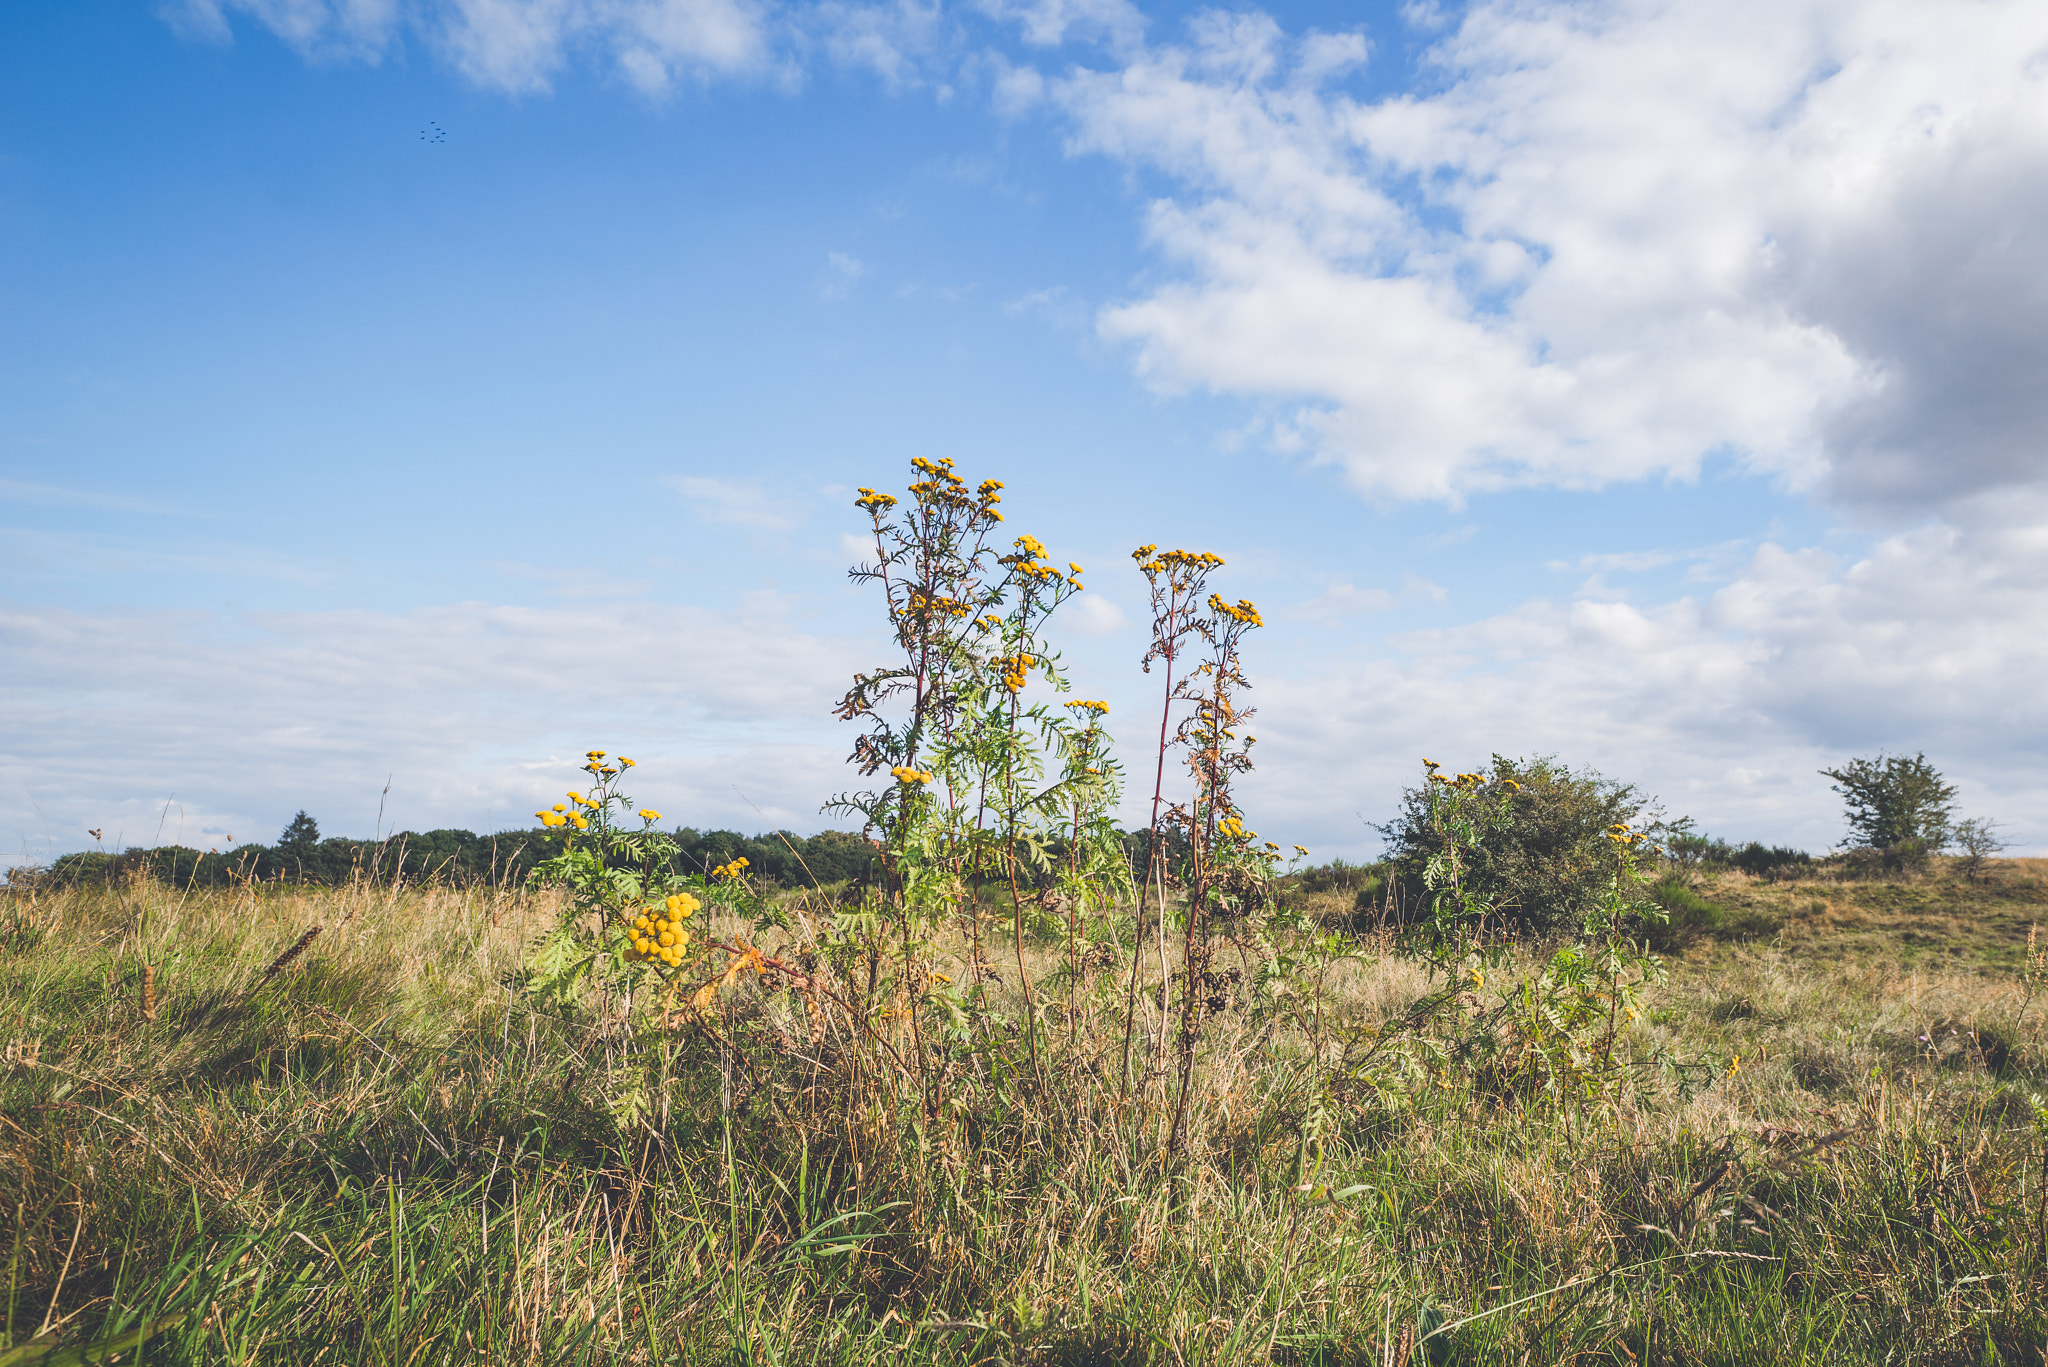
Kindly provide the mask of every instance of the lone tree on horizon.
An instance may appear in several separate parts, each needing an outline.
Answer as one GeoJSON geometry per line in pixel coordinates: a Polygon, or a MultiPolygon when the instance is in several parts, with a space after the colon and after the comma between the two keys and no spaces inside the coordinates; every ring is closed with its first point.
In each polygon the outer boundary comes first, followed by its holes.
{"type": "Polygon", "coordinates": [[[1857,758],[1840,768],[1819,771],[1836,781],[1832,788],[1844,797],[1850,833],[1843,846],[1862,845],[1888,850],[1910,841],[1922,842],[1931,853],[1948,845],[1952,830],[1952,807],[1957,790],[1920,753],[1911,759],[1880,754],[1874,758],[1857,758]]]}

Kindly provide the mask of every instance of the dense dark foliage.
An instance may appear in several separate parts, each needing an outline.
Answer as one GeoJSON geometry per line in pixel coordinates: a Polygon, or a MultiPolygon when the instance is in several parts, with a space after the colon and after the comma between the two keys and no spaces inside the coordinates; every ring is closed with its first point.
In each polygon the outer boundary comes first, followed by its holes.
{"type": "MultiPolygon", "coordinates": [[[[101,882],[145,874],[175,888],[216,888],[249,881],[335,885],[352,881],[518,885],[544,860],[559,854],[567,837],[562,831],[527,829],[481,835],[458,829],[397,833],[379,841],[319,837],[317,823],[301,811],[274,847],[251,843],[226,851],[202,851],[181,845],[129,850],[117,854],[89,851],[63,856],[39,876],[60,884],[101,882]]],[[[687,827],[676,832],[681,872],[706,872],[737,857],[747,858],[750,873],[786,888],[835,883],[863,876],[874,862],[874,847],[858,835],[831,831],[808,837],[785,832],[747,836],[735,831],[699,831],[687,827]]]]}
{"type": "MultiPolygon", "coordinates": [[[[1495,754],[1486,771],[1490,779],[1519,784],[1511,799],[1512,816],[1505,829],[1469,858],[1465,884],[1494,906],[1507,925],[1545,933],[1574,925],[1604,891],[1614,862],[1605,836],[1612,825],[1633,824],[1653,812],[1653,801],[1633,785],[1608,779],[1589,768],[1573,769],[1551,756],[1516,761],[1495,754]]],[[[1400,814],[1378,828],[1387,841],[1389,861],[1401,885],[1403,903],[1420,899],[1427,862],[1439,849],[1428,816],[1427,786],[1406,789],[1400,814]]]]}

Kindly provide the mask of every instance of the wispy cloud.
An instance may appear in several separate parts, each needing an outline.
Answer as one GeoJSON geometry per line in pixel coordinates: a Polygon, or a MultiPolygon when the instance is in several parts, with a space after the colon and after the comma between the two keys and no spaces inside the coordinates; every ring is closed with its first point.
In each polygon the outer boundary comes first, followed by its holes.
{"type": "Polygon", "coordinates": [[[407,613],[94,613],[0,602],[0,709],[12,723],[0,732],[0,845],[76,849],[92,826],[145,842],[167,794],[177,793],[190,834],[211,826],[268,840],[300,805],[337,833],[369,833],[384,777],[397,773],[390,821],[405,827],[520,825],[538,801],[573,778],[573,757],[593,744],[635,755],[645,777],[635,796],[688,819],[754,824],[727,785],[743,776],[753,797],[795,824],[816,827],[821,796],[846,783],[829,709],[857,654],[843,641],[794,629],[767,598],[730,613],[667,605],[586,603],[554,609],[459,603],[407,613]]]}
{"type": "Polygon", "coordinates": [[[832,251],[827,254],[826,266],[819,280],[818,291],[821,298],[828,301],[840,301],[849,297],[858,281],[869,274],[870,267],[858,258],[840,251],[832,251]]]}
{"type": "Polygon", "coordinates": [[[209,42],[232,42],[236,18],[259,25],[311,61],[381,61],[411,35],[435,49],[476,85],[512,93],[541,92],[574,57],[588,52],[608,61],[622,78],[648,94],[661,94],[678,80],[775,74],[769,8],[755,0],[426,0],[403,6],[396,0],[185,0],[165,7],[165,18],[180,32],[209,42]]]}
{"type": "Polygon", "coordinates": [[[728,480],[712,477],[679,475],[665,478],[662,482],[680,494],[705,516],[713,520],[771,531],[789,531],[797,525],[800,516],[793,511],[790,495],[771,492],[758,483],[728,480]]]}
{"type": "Polygon", "coordinates": [[[1119,604],[1097,592],[1086,592],[1076,598],[1072,607],[1063,612],[1062,619],[1082,635],[1094,638],[1110,637],[1123,632],[1129,625],[1128,617],[1119,604]]]}
{"type": "Polygon", "coordinates": [[[10,561],[17,572],[62,579],[89,576],[192,574],[331,587],[351,572],[345,564],[310,562],[258,547],[204,544],[186,549],[168,549],[129,537],[51,532],[33,528],[0,527],[0,560],[10,561]]]}
{"type": "Polygon", "coordinates": [[[1819,550],[1763,545],[1715,592],[1646,604],[1538,598],[1507,614],[1401,636],[1391,657],[1260,683],[1261,768],[1249,799],[1272,808],[1261,828],[1312,831],[1320,840],[1356,840],[1331,813],[1386,814],[1401,785],[1415,782],[1414,755],[1432,754],[1460,767],[1500,754],[1556,754],[1641,784],[1717,833],[1825,848],[1840,837],[1839,805],[1818,767],[1882,749],[1926,752],[1962,788],[1965,812],[2007,821],[2023,845],[2048,849],[2048,701],[2037,682],[2048,669],[2048,543],[2031,520],[1976,521],[1967,531],[1937,526],[1883,540],[1865,557],[1846,564],[1819,550]]]}
{"type": "Polygon", "coordinates": [[[128,512],[164,515],[179,515],[181,510],[154,501],[97,490],[64,487],[0,478],[0,501],[50,507],[64,507],[113,512],[128,512]]]}
{"type": "Polygon", "coordinates": [[[1398,590],[1359,586],[1346,582],[1332,582],[1315,598],[1288,608],[1283,615],[1293,620],[1320,620],[1333,624],[1355,616],[1389,611],[1399,607],[1441,602],[1446,596],[1446,589],[1412,574],[1403,574],[1398,590]]]}
{"type": "Polygon", "coordinates": [[[495,560],[486,563],[489,568],[507,577],[544,584],[553,597],[572,600],[633,598],[643,596],[654,585],[652,580],[641,578],[625,578],[595,567],[542,567],[515,561],[495,560]]]}

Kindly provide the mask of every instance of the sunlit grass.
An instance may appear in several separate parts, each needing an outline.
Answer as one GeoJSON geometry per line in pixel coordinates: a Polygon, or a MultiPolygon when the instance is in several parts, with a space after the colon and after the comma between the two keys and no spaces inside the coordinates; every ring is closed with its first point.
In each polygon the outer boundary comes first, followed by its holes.
{"type": "MultiPolygon", "coordinates": [[[[1700,947],[1648,1001],[1631,1049],[1718,1061],[1704,1088],[1645,1069],[1613,1107],[1521,1104],[1463,1086],[1423,1088],[1402,1107],[1331,1101],[1330,1076],[1345,1031],[1400,1015],[1428,986],[1413,962],[1381,952],[1338,961],[1315,1029],[1261,1027],[1226,1008],[1203,1041],[1200,1103],[1186,1154],[1168,1159],[1159,1107],[1119,1106],[1113,1075],[1122,981],[1106,955],[1047,1008],[1048,1080],[949,1073],[931,1115],[847,1083],[844,1026],[817,1027],[794,993],[742,988],[726,1018],[732,1049],[680,1030],[663,1103],[646,1124],[621,1133],[592,1089],[613,1038],[602,1019],[573,1023],[532,1012],[505,986],[524,945],[554,915],[545,898],[490,891],[356,888],[190,895],[150,885],[18,896],[1,906],[0,1220],[6,1229],[9,1341],[22,1344],[47,1325],[75,1343],[188,1311],[145,1347],[146,1361],[1399,1362],[1424,1326],[1457,1325],[1424,1345],[1469,1361],[2038,1362],[2043,1341],[2043,1151],[2033,1108],[2046,1057],[2039,1011],[2020,1023],[2021,981],[1996,964],[1908,966],[1868,954],[1830,960],[1797,936],[1700,947]],[[137,992],[144,907],[159,975],[156,1020],[141,1020],[137,992]],[[266,981],[263,970],[313,923],[324,930],[299,962],[266,981]]],[[[1796,907],[1867,889],[1748,888],[1796,907]]],[[[1056,982],[1064,947],[1046,940],[1031,966],[1056,982]]],[[[2036,896],[2004,865],[2006,902],[2036,896]]]]}

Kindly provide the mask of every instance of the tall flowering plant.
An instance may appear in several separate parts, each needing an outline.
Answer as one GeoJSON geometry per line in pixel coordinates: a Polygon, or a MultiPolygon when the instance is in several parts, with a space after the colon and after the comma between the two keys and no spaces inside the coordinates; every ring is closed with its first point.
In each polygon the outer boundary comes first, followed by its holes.
{"type": "Polygon", "coordinates": [[[1193,632],[1207,647],[1204,659],[1183,681],[1177,694],[1193,704],[1192,713],[1182,721],[1175,738],[1184,749],[1195,788],[1190,803],[1175,806],[1169,815],[1185,836],[1186,864],[1183,881],[1187,888],[1181,1017],[1177,1039],[1179,1080],[1171,1142],[1177,1151],[1185,1142],[1195,1051],[1208,994],[1205,988],[1210,963],[1208,925],[1217,912],[1247,910],[1250,899],[1269,887],[1280,846],[1258,842],[1257,832],[1248,830],[1231,790],[1234,778],[1253,769],[1251,749],[1257,738],[1242,730],[1255,713],[1240,696],[1252,686],[1242,670],[1240,649],[1245,635],[1264,624],[1249,598],[1232,603],[1211,592],[1206,601],[1206,612],[1191,619],[1193,632]]]}
{"type": "Polygon", "coordinates": [[[1148,675],[1157,663],[1163,671],[1162,706],[1155,759],[1155,782],[1147,834],[1145,863],[1138,889],[1132,954],[1127,987],[1121,1069],[1122,1084],[1127,1088],[1130,1080],[1130,1056],[1137,1015],[1146,932],[1146,898],[1156,888],[1160,905],[1157,923],[1157,951],[1163,991],[1169,978],[1164,913],[1166,871],[1161,844],[1166,758],[1174,736],[1172,718],[1176,702],[1186,698],[1185,681],[1175,676],[1188,640],[1195,635],[1208,576],[1225,563],[1216,554],[1179,549],[1161,552],[1156,544],[1145,544],[1133,551],[1132,559],[1147,581],[1152,615],[1152,635],[1141,664],[1148,675]]]}
{"type": "Polygon", "coordinates": [[[536,866],[531,882],[558,887],[566,893],[559,914],[534,947],[518,983],[535,1001],[561,1013],[582,1010],[595,992],[600,1020],[624,1018],[625,1032],[603,1034],[610,1086],[609,1107],[623,1125],[647,1113],[645,1046],[662,1037],[676,1015],[701,1020],[714,1011],[717,996],[749,970],[761,975],[781,966],[738,938],[724,943],[705,934],[698,921],[709,891],[706,879],[681,873],[680,849],[672,837],[655,828],[660,812],[634,806],[620,786],[633,761],[592,749],[581,766],[591,781],[535,815],[544,827],[568,835],[561,853],[536,866]]]}

